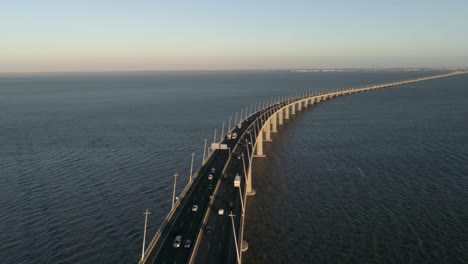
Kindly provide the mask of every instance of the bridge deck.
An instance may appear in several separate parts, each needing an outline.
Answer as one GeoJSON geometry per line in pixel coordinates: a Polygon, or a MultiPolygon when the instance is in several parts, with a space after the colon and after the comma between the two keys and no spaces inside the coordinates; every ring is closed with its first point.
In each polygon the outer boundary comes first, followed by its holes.
{"type": "MultiPolygon", "coordinates": [[[[241,128],[235,127],[232,132],[236,132],[239,136],[235,139],[221,141],[233,151],[230,157],[228,150],[215,150],[205,164],[200,169],[197,176],[168,218],[156,235],[146,253],[143,263],[237,263],[237,258],[231,220],[228,215],[232,211],[234,215],[237,242],[242,239],[243,221],[239,189],[245,198],[246,182],[243,161],[248,170],[251,165],[253,153],[257,145],[263,144],[263,127],[271,126],[270,117],[282,109],[286,109],[285,115],[289,116],[289,106],[295,107],[291,114],[294,114],[296,105],[306,100],[312,99],[317,101],[344,95],[401,85],[416,82],[451,76],[468,72],[455,72],[445,74],[406,81],[355,89],[344,90],[311,96],[306,96],[284,100],[278,103],[272,104],[257,112],[241,122],[241,128]],[[241,188],[236,188],[232,185],[236,173],[242,176],[241,188]],[[174,239],[178,235],[182,236],[182,244],[177,248],[173,246],[174,239]],[[212,167],[216,169],[213,179],[207,179],[212,167]],[[192,245],[185,249],[184,244],[187,239],[192,240],[192,245]],[[191,207],[198,204],[198,210],[194,213],[191,207]],[[218,209],[224,209],[224,215],[218,215],[218,209]],[[204,231],[208,225],[211,229],[210,234],[204,231]],[[223,180],[222,173],[226,173],[229,177],[223,180]],[[244,160],[242,160],[241,153],[245,153],[244,160]],[[211,184],[213,189],[207,188],[211,184]],[[256,141],[259,135],[261,140],[256,141]],[[234,203],[232,208],[230,202],[234,203]]],[[[298,106],[298,111],[303,106],[298,106]]],[[[266,133],[270,133],[269,127],[266,133]]]]}

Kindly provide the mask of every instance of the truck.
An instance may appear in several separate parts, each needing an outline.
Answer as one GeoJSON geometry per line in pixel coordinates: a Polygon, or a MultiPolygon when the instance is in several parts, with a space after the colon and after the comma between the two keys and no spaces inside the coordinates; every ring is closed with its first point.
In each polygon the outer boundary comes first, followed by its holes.
{"type": "Polygon", "coordinates": [[[240,187],[241,178],[240,175],[236,175],[234,181],[234,187],[240,187]]]}

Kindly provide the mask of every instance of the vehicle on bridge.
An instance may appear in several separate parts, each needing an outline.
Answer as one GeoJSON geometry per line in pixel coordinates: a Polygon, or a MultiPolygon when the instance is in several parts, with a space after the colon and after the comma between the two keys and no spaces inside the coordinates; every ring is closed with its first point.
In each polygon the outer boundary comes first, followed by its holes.
{"type": "Polygon", "coordinates": [[[240,182],[241,180],[240,175],[236,175],[234,181],[234,187],[240,187],[240,182]]]}
{"type": "Polygon", "coordinates": [[[184,244],[184,248],[190,248],[192,241],[188,239],[187,239],[184,244]]]}
{"type": "Polygon", "coordinates": [[[179,248],[182,240],[182,236],[181,235],[177,235],[175,239],[173,245],[175,248],[179,248]]]}

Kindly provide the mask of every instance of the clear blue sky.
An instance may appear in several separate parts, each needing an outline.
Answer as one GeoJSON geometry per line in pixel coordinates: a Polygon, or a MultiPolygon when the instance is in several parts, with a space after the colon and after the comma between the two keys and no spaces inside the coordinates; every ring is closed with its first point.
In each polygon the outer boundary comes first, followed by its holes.
{"type": "Polygon", "coordinates": [[[0,72],[35,71],[95,71],[118,70],[193,70],[216,69],[253,69],[351,67],[413,67],[468,66],[468,1],[369,1],[313,1],[259,0],[213,1],[207,0],[189,1],[123,0],[106,1],[102,0],[44,0],[40,1],[22,0],[0,1],[0,72]]]}

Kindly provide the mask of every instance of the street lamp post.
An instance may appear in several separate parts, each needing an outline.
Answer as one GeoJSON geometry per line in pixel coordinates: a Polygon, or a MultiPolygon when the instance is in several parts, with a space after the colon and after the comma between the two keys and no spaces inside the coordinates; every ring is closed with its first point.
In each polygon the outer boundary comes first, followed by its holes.
{"type": "Polygon", "coordinates": [[[232,116],[230,116],[229,119],[228,134],[231,129],[231,122],[232,116]]]}
{"type": "Polygon", "coordinates": [[[216,141],[217,128],[216,130],[215,128],[214,133],[214,139],[213,143],[217,142],[216,141]]]}
{"type": "Polygon", "coordinates": [[[229,215],[231,218],[232,225],[233,229],[233,233],[236,250],[237,258],[239,264],[241,263],[240,255],[238,246],[237,242],[237,238],[236,235],[234,222],[233,217],[236,215],[232,214],[232,210],[231,213],[229,215]]]}
{"type": "Polygon", "coordinates": [[[174,210],[175,201],[175,197],[176,183],[178,175],[177,172],[174,175],[174,184],[173,193],[172,206],[172,210],[174,210]]]}
{"type": "Polygon", "coordinates": [[[192,157],[191,163],[190,174],[190,184],[192,181],[192,177],[193,167],[194,157],[195,153],[193,151],[191,155],[192,157]]]}
{"type": "Polygon", "coordinates": [[[142,262],[144,258],[145,248],[145,243],[146,235],[147,219],[149,213],[150,215],[150,213],[147,208],[145,213],[145,217],[144,232],[143,240],[142,251],[141,260],[142,262]]]}
{"type": "Polygon", "coordinates": [[[205,160],[206,151],[207,143],[207,139],[204,140],[205,142],[203,155],[202,166],[204,164],[205,160]]]}
{"type": "Polygon", "coordinates": [[[224,133],[224,129],[225,123],[223,120],[222,127],[222,131],[220,141],[224,140],[223,139],[224,133]]]}

